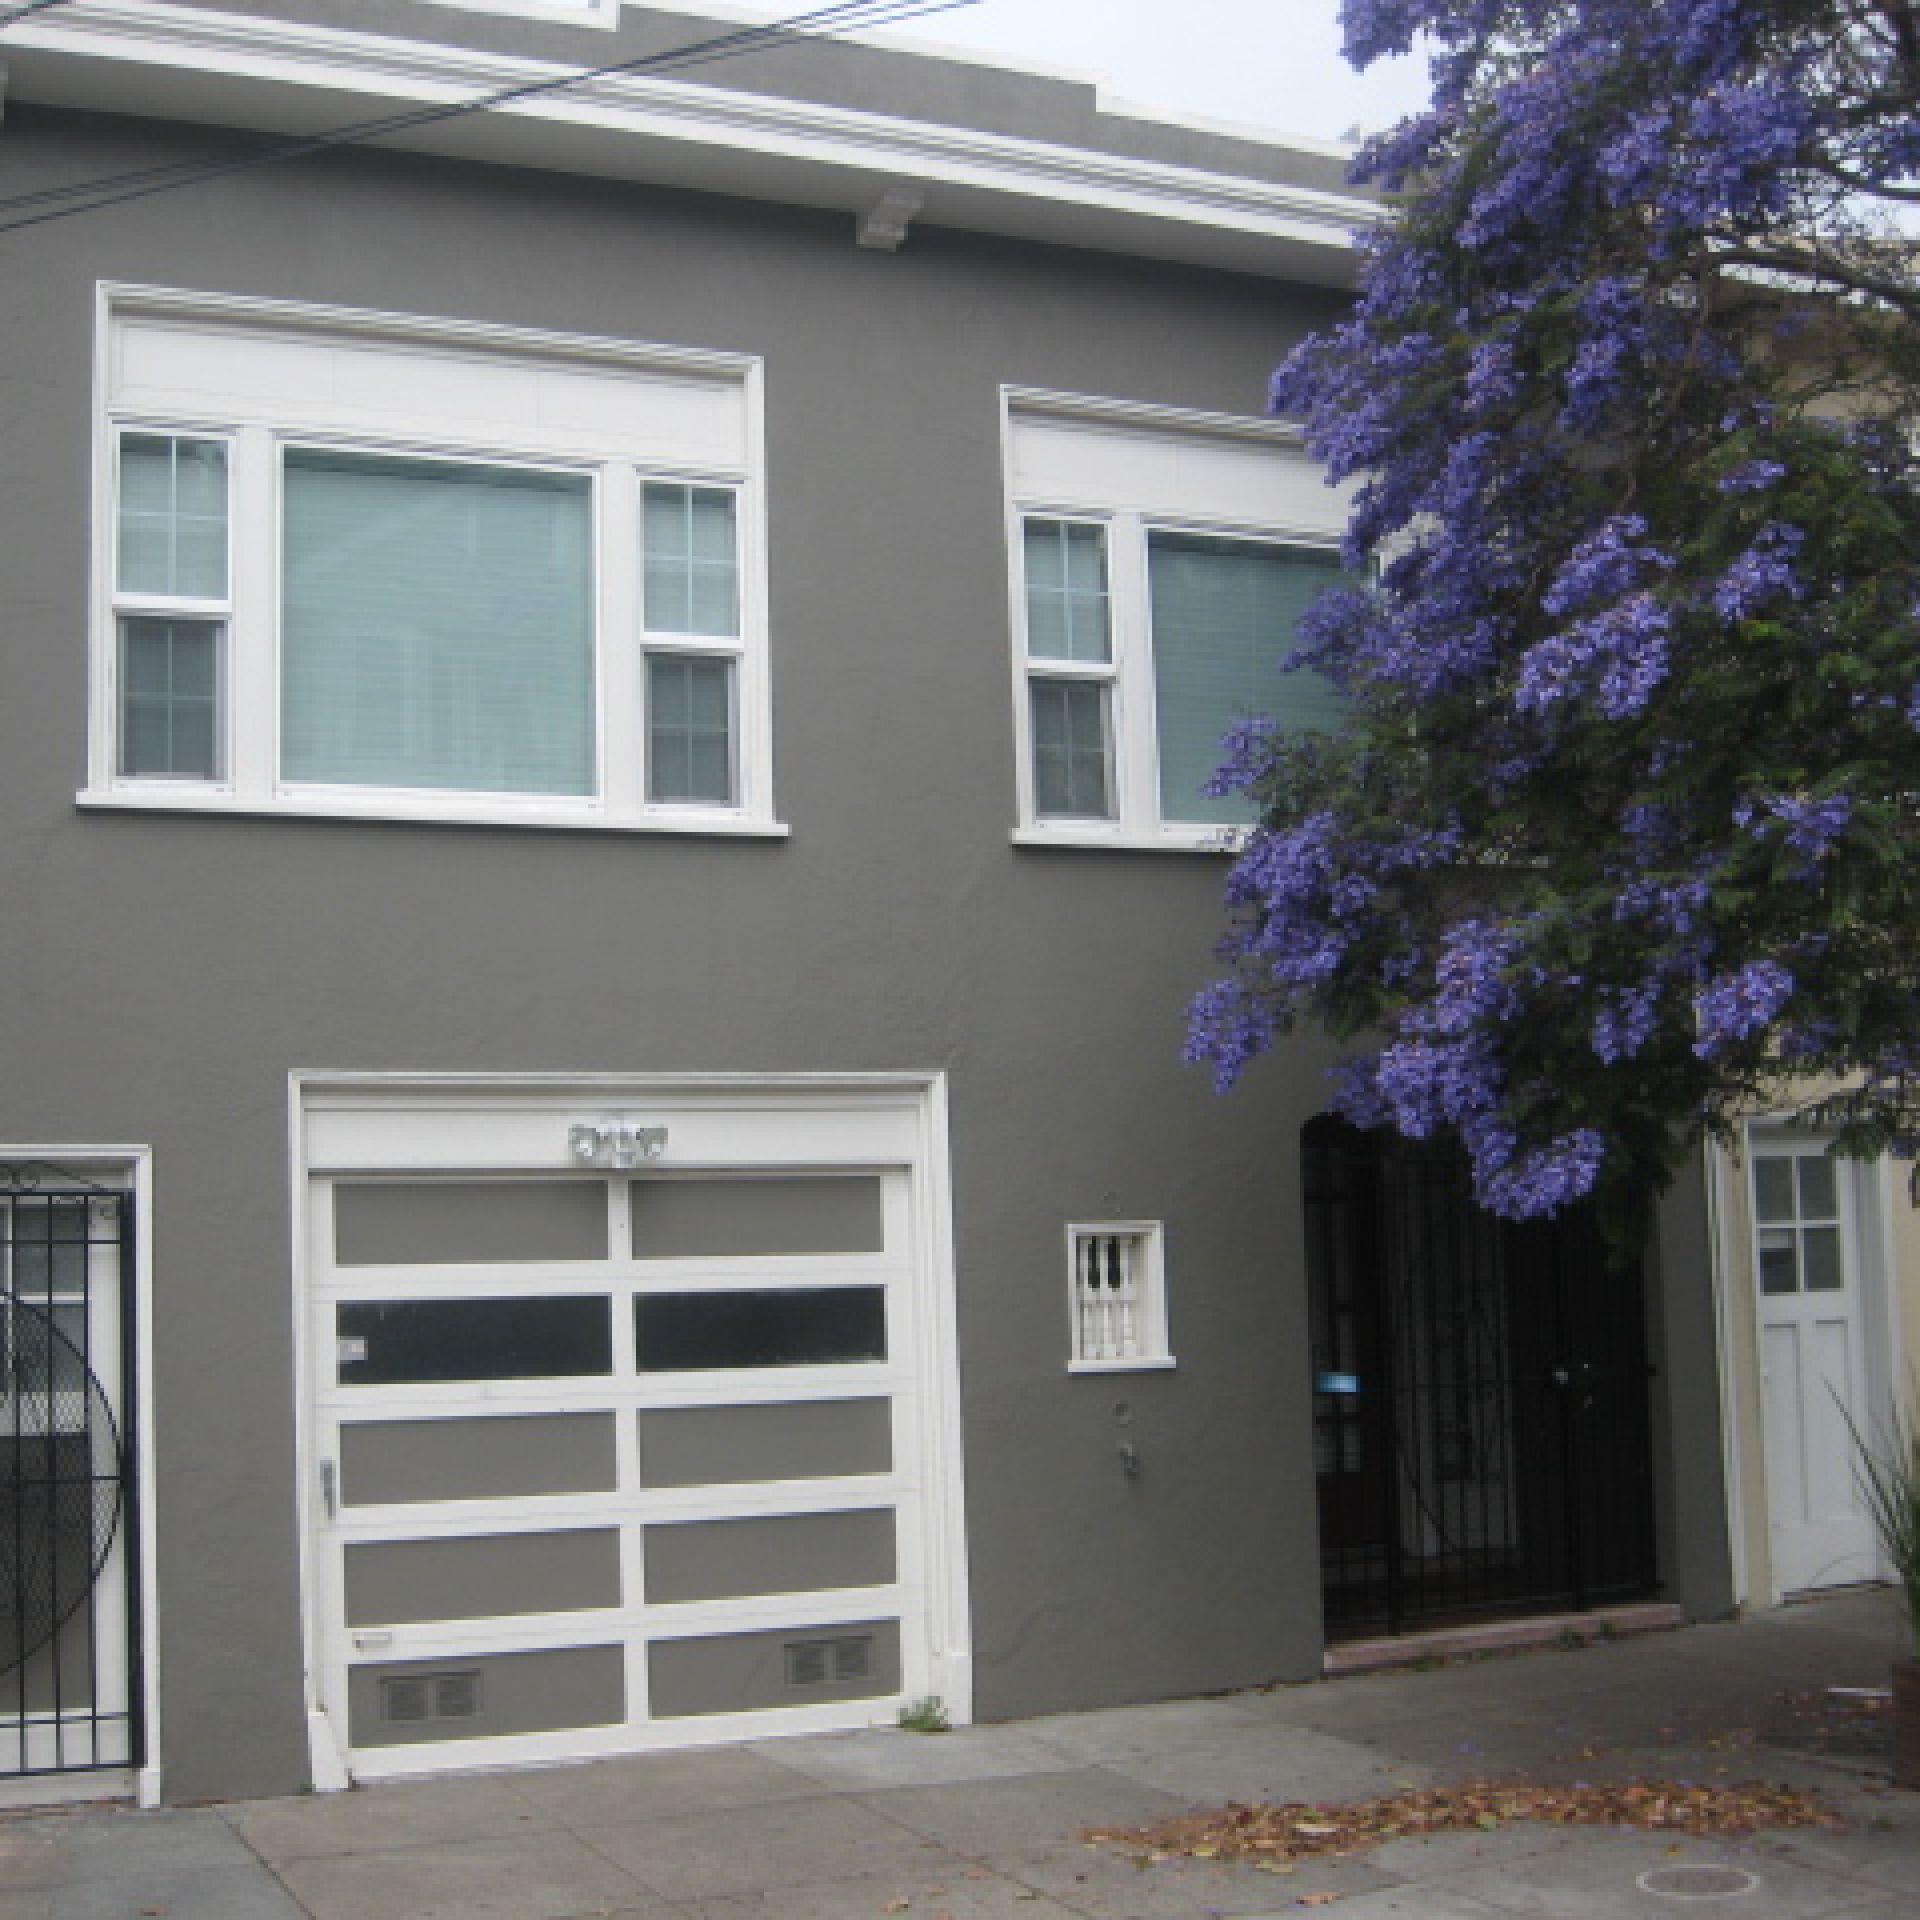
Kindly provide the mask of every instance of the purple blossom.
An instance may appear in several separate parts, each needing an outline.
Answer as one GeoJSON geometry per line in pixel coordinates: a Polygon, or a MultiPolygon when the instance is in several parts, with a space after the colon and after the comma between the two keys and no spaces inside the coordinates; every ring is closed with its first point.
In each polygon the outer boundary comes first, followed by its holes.
{"type": "Polygon", "coordinates": [[[1796,572],[1794,562],[1806,539],[1802,528],[1776,522],[1761,531],[1747,550],[1728,568],[1715,589],[1714,605],[1721,618],[1731,623],[1745,620],[1782,598],[1801,598],[1805,589],[1796,572]]]}
{"type": "MultiPolygon", "coordinates": [[[[1829,859],[1839,838],[1845,833],[1853,817],[1853,800],[1849,794],[1837,793],[1819,799],[1790,796],[1765,796],[1759,804],[1768,817],[1768,824],[1784,828],[1783,837],[1787,845],[1813,862],[1829,859]]],[[[1751,821],[1754,816],[1752,807],[1736,810],[1736,821],[1743,810],[1751,821]]]]}
{"type": "Polygon", "coordinates": [[[1768,490],[1786,477],[1788,470],[1784,464],[1772,459],[1757,458],[1745,462],[1723,475],[1719,483],[1720,492],[1730,495],[1745,495],[1768,490]]]}
{"type": "Polygon", "coordinates": [[[1759,1033],[1772,1024],[1796,988],[1795,976],[1779,962],[1764,958],[1712,978],[1695,997],[1694,1007],[1698,1032],[1693,1051],[1704,1060],[1716,1058],[1732,1046],[1759,1033]]]}
{"type": "Polygon", "coordinates": [[[1592,1043],[1595,1054],[1608,1065],[1639,1055],[1656,1029],[1662,985],[1656,981],[1637,988],[1605,990],[1594,1022],[1592,1043]]]}

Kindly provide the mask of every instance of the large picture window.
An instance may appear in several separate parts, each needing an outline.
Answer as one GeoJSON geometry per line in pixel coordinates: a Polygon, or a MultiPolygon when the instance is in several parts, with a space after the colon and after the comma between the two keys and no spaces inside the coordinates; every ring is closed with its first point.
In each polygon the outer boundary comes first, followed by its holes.
{"type": "Polygon", "coordinates": [[[1205,791],[1222,760],[1222,739],[1241,721],[1260,716],[1286,727],[1323,729],[1339,725],[1339,701],[1319,675],[1287,668],[1302,614],[1320,592],[1343,576],[1337,553],[1338,505],[1305,458],[1265,423],[1180,415],[1164,409],[1120,409],[1052,396],[1030,409],[1014,397],[1010,441],[1017,578],[1017,709],[1024,742],[1020,838],[1081,844],[1208,846],[1251,816],[1243,799],[1205,791]]]}
{"type": "Polygon", "coordinates": [[[717,831],[771,830],[754,363],[716,356],[251,303],[239,314],[193,296],[140,294],[109,303],[114,387],[101,431],[106,518],[90,802],[717,831]]]}

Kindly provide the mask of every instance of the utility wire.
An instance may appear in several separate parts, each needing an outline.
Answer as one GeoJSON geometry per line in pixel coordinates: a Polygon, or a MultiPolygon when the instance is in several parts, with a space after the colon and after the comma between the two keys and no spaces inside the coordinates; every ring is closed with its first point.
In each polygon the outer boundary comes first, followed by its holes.
{"type": "MultiPolygon", "coordinates": [[[[183,184],[469,114],[629,72],[675,70],[812,38],[818,38],[974,4],[978,0],[840,0],[834,4],[677,48],[505,88],[464,101],[413,109],[281,142],[234,161],[194,161],[112,175],[0,199],[0,211],[100,194],[102,207],[139,194],[112,194],[114,188],[183,184]]],[[[32,10],[68,0],[33,0],[32,10]]],[[[35,221],[0,222],[0,232],[35,221]]]]}
{"type": "MultiPolygon", "coordinates": [[[[0,234],[116,205],[230,174],[480,112],[622,74],[675,71],[777,47],[971,7],[979,0],[842,0],[834,4],[676,48],[495,90],[468,100],[417,109],[282,142],[232,161],[187,163],[108,176],[0,199],[0,214],[19,208],[37,209],[0,222],[0,234]]],[[[0,20],[0,28],[26,14],[62,4],[67,0],[32,0],[0,20]]]]}
{"type": "Polygon", "coordinates": [[[18,5],[0,13],[0,31],[29,16],[47,11],[55,7],[68,4],[70,0],[26,0],[25,4],[18,5]]]}

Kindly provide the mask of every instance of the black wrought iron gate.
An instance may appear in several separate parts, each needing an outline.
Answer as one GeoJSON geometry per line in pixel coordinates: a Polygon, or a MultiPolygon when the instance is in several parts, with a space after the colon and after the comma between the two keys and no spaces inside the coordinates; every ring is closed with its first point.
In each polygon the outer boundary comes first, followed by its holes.
{"type": "Polygon", "coordinates": [[[137,1765],[143,1758],[131,1471],[128,1441],[133,1397],[131,1194],[73,1184],[63,1170],[0,1165],[0,1776],[88,1771],[137,1765]]]}
{"type": "Polygon", "coordinates": [[[1325,1617],[1330,1639],[1509,1613],[1578,1608],[1647,1597],[1656,1587],[1642,1282],[1638,1267],[1611,1262],[1592,1220],[1576,1213],[1551,1223],[1505,1224],[1474,1205],[1465,1160],[1453,1147],[1407,1143],[1324,1118],[1309,1125],[1303,1143],[1317,1472],[1325,1617]]]}

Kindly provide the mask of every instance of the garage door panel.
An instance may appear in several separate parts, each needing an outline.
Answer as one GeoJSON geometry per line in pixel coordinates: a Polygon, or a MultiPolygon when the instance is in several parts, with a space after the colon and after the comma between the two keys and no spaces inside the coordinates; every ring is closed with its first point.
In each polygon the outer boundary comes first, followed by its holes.
{"type": "Polygon", "coordinates": [[[396,1385],[606,1375],[613,1371],[611,1298],[603,1293],[464,1299],[416,1299],[341,1303],[337,1310],[336,1350],[340,1385],[396,1385]]]}
{"type": "Polygon", "coordinates": [[[610,1409],[598,1412],[348,1422],[340,1432],[341,1498],[348,1507],[614,1492],[618,1486],[615,1413],[610,1409]]]}
{"type": "Polygon", "coordinates": [[[809,1256],[877,1254],[886,1250],[881,1181],[875,1174],[850,1176],[650,1177],[629,1183],[630,1247],[636,1260],[732,1258],[767,1255],[785,1260],[809,1256]]]}
{"type": "Polygon", "coordinates": [[[776,1730],[869,1724],[904,1684],[926,1685],[929,1649],[920,1339],[912,1321],[920,1271],[911,1254],[911,1179],[900,1170],[797,1173],[792,1168],[514,1180],[358,1174],[318,1183],[314,1219],[317,1442],[323,1454],[319,1584],[330,1652],[324,1698],[354,1766],[379,1774],[522,1757],[549,1759],[776,1730]],[[533,1682],[563,1655],[571,1661],[546,1698],[533,1682]],[[470,1209],[498,1234],[484,1245],[467,1231],[470,1209]]]}
{"type": "Polygon", "coordinates": [[[609,1252],[608,1208],[604,1181],[342,1182],[334,1188],[334,1260],[343,1267],[605,1261],[609,1252]]]}
{"type": "Polygon", "coordinates": [[[345,1617],[350,1628],[522,1614],[547,1614],[621,1606],[620,1534],[613,1527],[348,1543],[345,1548],[345,1617]]]}
{"type": "Polygon", "coordinates": [[[619,1645],[590,1645],[490,1654],[370,1663],[353,1667],[348,1676],[348,1718],[351,1743],[358,1748],[521,1735],[620,1724],[627,1716],[625,1647],[619,1645]]]}
{"type": "Polygon", "coordinates": [[[891,1585],[898,1572],[894,1516],[891,1509],[675,1522],[644,1527],[645,1598],[651,1605],[891,1585]]]}
{"type": "Polygon", "coordinates": [[[828,1288],[773,1288],[641,1294],[635,1298],[636,1366],[643,1372],[729,1372],[734,1370],[881,1363],[888,1359],[887,1290],[881,1285],[828,1288]]]}
{"type": "Polygon", "coordinates": [[[852,1620],[794,1629],[653,1640],[646,1653],[650,1712],[658,1720],[886,1697],[902,1689],[900,1628],[896,1620],[852,1620]]]}
{"type": "Polygon", "coordinates": [[[691,1487],[890,1473],[894,1458],[891,1405],[884,1397],[837,1399],[642,1409],[638,1414],[642,1482],[648,1488],[691,1487]]]}

